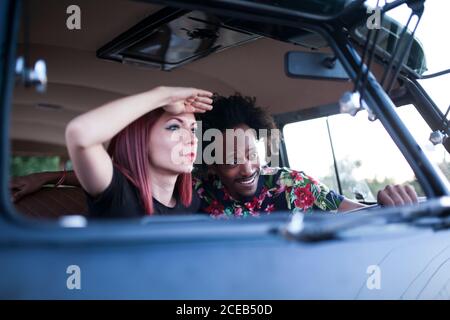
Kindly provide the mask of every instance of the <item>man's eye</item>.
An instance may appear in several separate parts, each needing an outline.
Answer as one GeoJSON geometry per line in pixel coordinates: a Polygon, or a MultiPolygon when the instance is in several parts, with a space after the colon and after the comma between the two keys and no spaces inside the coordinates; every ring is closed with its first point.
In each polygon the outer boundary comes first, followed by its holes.
{"type": "Polygon", "coordinates": [[[257,159],[258,155],[257,153],[253,153],[249,155],[249,160],[253,160],[257,159]]]}
{"type": "Polygon", "coordinates": [[[165,128],[168,130],[173,131],[179,130],[178,129],[181,127],[178,125],[171,125],[165,128]]]}
{"type": "Polygon", "coordinates": [[[237,167],[237,164],[226,164],[225,167],[229,169],[233,169],[233,168],[237,167]]]}
{"type": "Polygon", "coordinates": [[[192,133],[196,133],[197,132],[197,128],[193,128],[191,129],[192,133]]]}

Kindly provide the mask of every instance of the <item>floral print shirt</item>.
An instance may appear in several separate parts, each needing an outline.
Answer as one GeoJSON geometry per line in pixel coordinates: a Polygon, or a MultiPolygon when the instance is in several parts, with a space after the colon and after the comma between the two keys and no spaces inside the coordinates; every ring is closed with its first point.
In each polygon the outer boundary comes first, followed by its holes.
{"type": "Polygon", "coordinates": [[[273,168],[268,167],[261,169],[260,175],[255,196],[238,200],[233,198],[217,176],[211,176],[206,179],[194,179],[194,187],[201,201],[201,211],[208,213],[213,216],[220,217],[224,217],[235,216],[239,217],[256,216],[263,214],[269,214],[274,211],[309,212],[313,210],[336,211],[344,198],[343,196],[336,193],[323,184],[302,172],[293,170],[286,168],[273,168]]]}

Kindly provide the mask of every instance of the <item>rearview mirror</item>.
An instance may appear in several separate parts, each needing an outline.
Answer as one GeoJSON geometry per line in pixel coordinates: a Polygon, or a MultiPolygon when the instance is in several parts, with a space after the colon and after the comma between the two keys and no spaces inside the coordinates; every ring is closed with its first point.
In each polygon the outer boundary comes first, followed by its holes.
{"type": "Polygon", "coordinates": [[[328,53],[314,52],[291,51],[286,53],[285,58],[285,71],[287,76],[294,78],[318,79],[335,80],[349,80],[348,74],[344,69],[340,61],[328,53]]]}

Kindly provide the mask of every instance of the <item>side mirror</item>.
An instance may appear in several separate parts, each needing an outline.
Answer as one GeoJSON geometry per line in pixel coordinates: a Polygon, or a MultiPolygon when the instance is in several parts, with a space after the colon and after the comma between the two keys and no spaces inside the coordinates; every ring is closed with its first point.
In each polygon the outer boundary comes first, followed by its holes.
{"type": "Polygon", "coordinates": [[[327,53],[314,52],[291,51],[286,53],[285,58],[285,72],[288,77],[297,78],[314,79],[337,80],[348,81],[349,78],[347,73],[338,59],[327,53]]]}

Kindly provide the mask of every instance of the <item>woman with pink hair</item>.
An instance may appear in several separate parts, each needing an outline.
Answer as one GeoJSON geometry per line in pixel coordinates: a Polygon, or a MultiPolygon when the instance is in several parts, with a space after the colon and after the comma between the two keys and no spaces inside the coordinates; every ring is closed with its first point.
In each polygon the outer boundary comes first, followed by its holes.
{"type": "Polygon", "coordinates": [[[202,113],[212,109],[212,92],[193,88],[158,87],[149,91],[114,101],[81,115],[70,121],[66,128],[66,142],[76,175],[87,195],[89,209],[91,216],[120,217],[128,217],[157,214],[198,212],[199,203],[197,198],[193,197],[191,172],[196,154],[197,146],[195,113],[202,113]],[[102,144],[111,140],[107,151],[102,144]]]}

